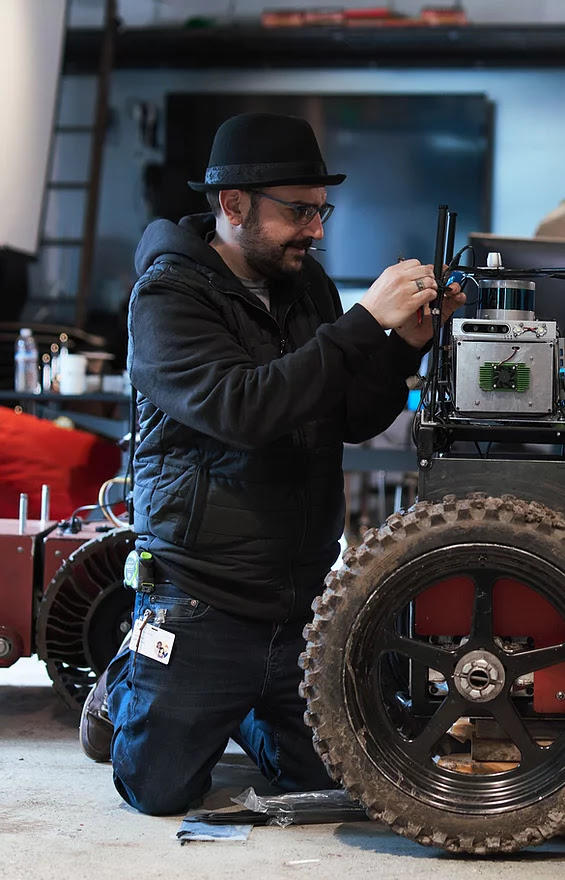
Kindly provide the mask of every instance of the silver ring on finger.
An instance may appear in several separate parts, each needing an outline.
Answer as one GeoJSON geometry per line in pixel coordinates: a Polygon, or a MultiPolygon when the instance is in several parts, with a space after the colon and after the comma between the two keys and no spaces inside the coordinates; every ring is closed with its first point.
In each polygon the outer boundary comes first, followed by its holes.
{"type": "Polygon", "coordinates": [[[421,278],[417,278],[419,279],[415,279],[415,283],[419,292],[421,292],[425,287],[426,286],[424,280],[421,278]]]}

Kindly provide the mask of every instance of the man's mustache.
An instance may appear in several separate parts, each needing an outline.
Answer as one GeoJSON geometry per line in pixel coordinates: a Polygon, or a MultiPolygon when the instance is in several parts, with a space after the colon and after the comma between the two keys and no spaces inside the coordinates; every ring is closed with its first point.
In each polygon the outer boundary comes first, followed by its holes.
{"type": "Polygon", "coordinates": [[[294,248],[303,249],[306,251],[310,248],[313,242],[313,238],[309,237],[304,239],[298,240],[292,240],[281,245],[281,248],[286,249],[291,247],[294,248]]]}

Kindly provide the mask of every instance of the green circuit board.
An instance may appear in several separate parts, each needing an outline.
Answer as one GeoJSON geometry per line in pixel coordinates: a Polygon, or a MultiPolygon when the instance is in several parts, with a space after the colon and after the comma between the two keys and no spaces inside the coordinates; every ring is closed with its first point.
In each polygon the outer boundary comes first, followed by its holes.
{"type": "Polygon", "coordinates": [[[480,388],[484,391],[497,392],[523,392],[527,391],[530,385],[530,368],[526,365],[522,363],[494,362],[487,362],[480,366],[479,377],[479,382],[480,388]]]}

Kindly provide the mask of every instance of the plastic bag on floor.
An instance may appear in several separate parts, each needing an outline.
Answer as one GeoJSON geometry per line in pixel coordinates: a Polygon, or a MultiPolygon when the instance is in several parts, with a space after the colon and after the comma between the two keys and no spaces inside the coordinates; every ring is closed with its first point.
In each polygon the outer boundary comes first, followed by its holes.
{"type": "MultiPolygon", "coordinates": [[[[364,810],[357,802],[353,801],[345,790],[337,789],[309,792],[299,792],[276,796],[259,796],[251,786],[231,801],[241,805],[245,810],[262,816],[263,820],[260,824],[278,825],[282,827],[301,824],[327,824],[336,822],[368,820],[364,810]]],[[[231,815],[243,815],[235,813],[231,815]]]]}

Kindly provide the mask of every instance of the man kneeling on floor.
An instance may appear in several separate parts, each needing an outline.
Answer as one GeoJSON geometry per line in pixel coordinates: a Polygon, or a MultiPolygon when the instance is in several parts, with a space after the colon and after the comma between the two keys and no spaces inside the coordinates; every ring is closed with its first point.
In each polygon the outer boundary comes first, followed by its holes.
{"type": "MultiPolygon", "coordinates": [[[[302,119],[269,114],[244,114],[225,121],[216,133],[204,182],[189,185],[207,195],[212,213],[150,223],[135,254],[139,277],[130,302],[128,367],[137,395],[140,438],[135,461],[134,524],[141,567],[125,575],[137,590],[132,641],[122,647],[87,699],[81,719],[80,741],[89,758],[113,761],[115,786],[128,803],[149,814],[178,814],[199,803],[211,784],[211,772],[232,736],[269,780],[285,791],[327,789],[333,785],[312,746],[311,730],[304,725],[297,659],[304,646],[301,629],[312,616],[310,607],[338,553],[344,518],[342,443],[365,441],[388,427],[406,404],[406,377],[417,372],[422,348],[431,336],[431,319],[417,316],[437,295],[432,267],[411,258],[386,269],[357,304],[343,316],[336,287],[308,251],[323,238],[323,225],[333,212],[325,188],[342,183],[345,175],[328,173],[311,127],[302,119]]],[[[465,299],[456,286],[445,298],[445,318],[465,299]]]]}

